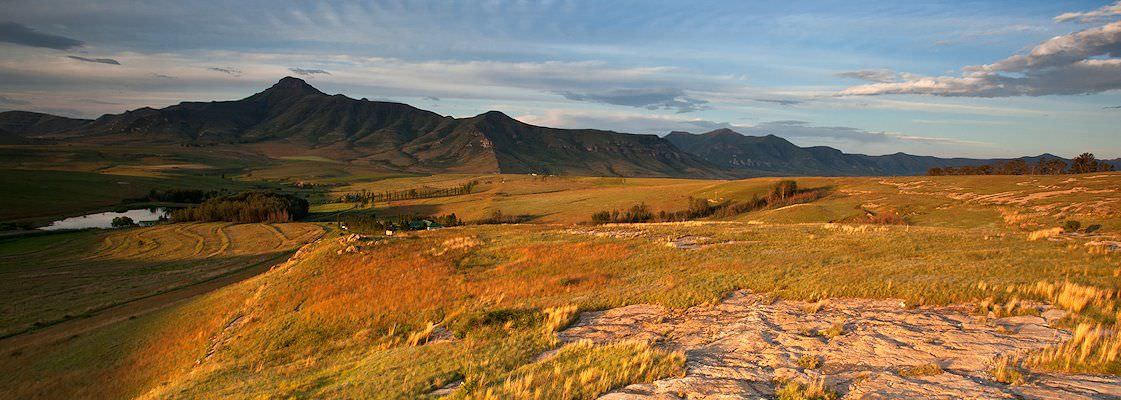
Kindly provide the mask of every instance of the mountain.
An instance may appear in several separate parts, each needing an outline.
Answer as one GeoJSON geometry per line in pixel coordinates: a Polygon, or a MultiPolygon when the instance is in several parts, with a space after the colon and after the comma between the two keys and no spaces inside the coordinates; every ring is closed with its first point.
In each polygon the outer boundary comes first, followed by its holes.
{"type": "MultiPolygon", "coordinates": [[[[720,129],[702,134],[693,134],[685,132],[672,132],[665,138],[682,150],[741,175],[762,173],[770,175],[866,176],[873,175],[923,175],[929,168],[988,164],[1004,160],[998,159],[941,158],[900,153],[878,156],[845,153],[827,146],[800,147],[782,138],[773,135],[761,136],[746,136],[729,129],[720,129]]],[[[1028,162],[1035,162],[1042,158],[1060,158],[1047,154],[1039,156],[1021,158],[1028,162]]]]}
{"type": "Polygon", "coordinates": [[[8,111],[0,113],[0,143],[8,144],[27,143],[32,142],[34,137],[55,134],[80,128],[88,124],[91,120],[67,118],[48,114],[24,111],[8,111]]]}
{"type": "Polygon", "coordinates": [[[298,78],[286,77],[268,89],[240,100],[209,102],[186,102],[160,109],[144,108],[102,117],[58,134],[80,136],[83,140],[101,143],[124,143],[204,145],[236,144],[294,152],[316,152],[347,160],[387,166],[395,169],[420,172],[517,173],[544,173],[576,175],[691,177],[728,177],[728,173],[680,150],[656,135],[636,135],[590,129],[578,130],[548,128],[525,124],[496,111],[468,118],[451,118],[403,104],[352,99],[342,95],[327,95],[298,78]]]}

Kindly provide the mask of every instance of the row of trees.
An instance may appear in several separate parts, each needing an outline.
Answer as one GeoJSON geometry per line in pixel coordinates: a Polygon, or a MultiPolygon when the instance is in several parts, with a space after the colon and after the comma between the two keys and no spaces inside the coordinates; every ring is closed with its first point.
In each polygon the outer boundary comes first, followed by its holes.
{"type": "Polygon", "coordinates": [[[206,191],[198,189],[173,189],[161,190],[151,189],[146,197],[138,200],[144,201],[155,202],[190,203],[195,204],[201,203],[211,198],[217,197],[225,193],[224,189],[222,192],[212,190],[206,191]]]}
{"type": "Polygon", "coordinates": [[[755,195],[750,200],[742,201],[732,200],[716,203],[703,198],[688,197],[686,209],[675,211],[659,211],[656,215],[643,203],[635,205],[628,209],[620,210],[601,211],[593,213],[592,220],[593,224],[616,223],[637,223],[658,221],[663,222],[678,222],[709,217],[725,218],[769,207],[776,207],[813,201],[821,198],[828,194],[829,188],[799,189],[796,182],[791,180],[786,180],[775,183],[767,194],[762,197],[755,195]]]}
{"type": "Polygon", "coordinates": [[[1072,160],[1070,164],[1058,158],[1044,158],[1033,164],[1021,159],[976,166],[948,167],[937,167],[929,169],[927,175],[934,176],[959,175],[1046,175],[1075,174],[1114,171],[1113,165],[1097,159],[1092,153],[1083,153],[1072,160]]]}
{"type": "Polygon", "coordinates": [[[239,194],[217,197],[204,201],[198,206],[172,211],[171,215],[173,220],[177,222],[194,221],[224,221],[242,223],[265,222],[287,222],[299,220],[307,216],[309,208],[308,200],[293,195],[287,194],[267,192],[244,192],[239,194]]]}
{"type": "Polygon", "coordinates": [[[470,194],[478,182],[472,179],[472,181],[452,187],[446,188],[435,188],[425,187],[394,191],[375,192],[364,190],[357,192],[344,194],[339,197],[339,202],[345,202],[371,204],[378,202],[452,196],[470,194]]]}
{"type": "Polygon", "coordinates": [[[409,230],[416,226],[422,226],[418,222],[430,221],[446,227],[463,225],[463,222],[453,213],[447,215],[427,216],[408,215],[380,217],[374,214],[358,214],[348,215],[340,219],[340,222],[346,226],[349,230],[363,232],[374,232],[379,233],[388,230],[409,230]]]}

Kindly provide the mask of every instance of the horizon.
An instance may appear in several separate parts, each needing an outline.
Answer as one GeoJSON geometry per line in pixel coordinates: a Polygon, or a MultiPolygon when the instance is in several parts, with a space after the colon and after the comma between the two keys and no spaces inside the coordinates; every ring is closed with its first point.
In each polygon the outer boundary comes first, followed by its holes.
{"type": "Polygon", "coordinates": [[[873,2],[770,6],[713,1],[695,9],[670,3],[600,4],[578,2],[451,4],[293,4],[213,2],[212,7],[118,3],[76,5],[15,1],[0,24],[0,110],[22,110],[85,118],[147,107],[160,108],[186,101],[242,99],[286,75],[298,76],[324,92],[401,103],[462,119],[495,109],[527,124],[570,129],[597,129],[663,136],[672,131],[706,132],[725,127],[750,137],[774,134],[800,146],[831,146],[847,153],[876,155],[902,153],[946,157],[1007,158],[1050,153],[1069,158],[1086,151],[1108,160],[1121,157],[1117,126],[1121,120],[1121,2],[1096,1],[880,4],[873,2]]]}

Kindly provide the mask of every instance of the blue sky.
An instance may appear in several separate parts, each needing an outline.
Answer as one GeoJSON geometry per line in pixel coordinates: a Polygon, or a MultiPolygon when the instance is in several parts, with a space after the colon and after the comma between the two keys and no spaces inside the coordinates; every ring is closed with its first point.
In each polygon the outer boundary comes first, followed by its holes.
{"type": "Polygon", "coordinates": [[[287,75],[300,76],[327,93],[396,101],[462,118],[497,108],[525,122],[556,127],[608,129],[635,133],[702,132],[727,126],[750,135],[774,133],[801,145],[830,145],[849,152],[880,154],[898,152],[950,156],[1016,156],[1049,152],[1068,156],[1090,150],[1105,158],[1121,156],[1121,2],[1101,1],[884,2],[878,1],[750,2],[742,1],[452,1],[292,2],[274,1],[76,2],[8,0],[0,20],[0,109],[26,109],[88,118],[145,106],[167,106],[181,101],[243,98],[287,75]]]}

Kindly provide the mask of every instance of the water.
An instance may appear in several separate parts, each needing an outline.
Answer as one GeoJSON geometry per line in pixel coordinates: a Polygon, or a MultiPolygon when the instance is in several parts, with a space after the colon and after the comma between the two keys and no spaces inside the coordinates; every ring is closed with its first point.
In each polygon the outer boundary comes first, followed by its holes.
{"type": "Polygon", "coordinates": [[[123,212],[105,212],[67,218],[53,222],[49,225],[38,229],[45,230],[80,229],[91,228],[111,228],[111,222],[116,217],[125,216],[130,218],[138,224],[145,222],[156,221],[163,217],[169,216],[169,211],[165,208],[152,208],[150,209],[134,209],[123,212]]]}

